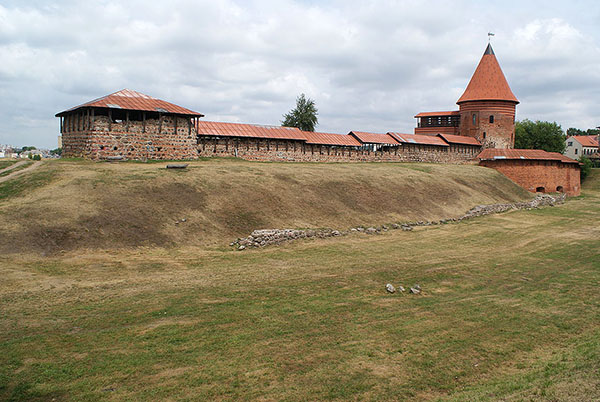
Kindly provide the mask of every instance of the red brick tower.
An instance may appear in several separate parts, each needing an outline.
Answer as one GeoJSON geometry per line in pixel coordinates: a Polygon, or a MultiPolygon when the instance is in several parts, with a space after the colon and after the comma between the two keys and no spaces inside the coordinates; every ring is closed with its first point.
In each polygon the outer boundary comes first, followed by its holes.
{"type": "Polygon", "coordinates": [[[460,112],[460,124],[459,129],[460,135],[468,136],[476,138],[482,143],[484,148],[514,148],[514,137],[516,106],[519,102],[511,90],[502,71],[490,44],[488,44],[483,56],[472,77],[464,93],[457,102],[460,112]]]}

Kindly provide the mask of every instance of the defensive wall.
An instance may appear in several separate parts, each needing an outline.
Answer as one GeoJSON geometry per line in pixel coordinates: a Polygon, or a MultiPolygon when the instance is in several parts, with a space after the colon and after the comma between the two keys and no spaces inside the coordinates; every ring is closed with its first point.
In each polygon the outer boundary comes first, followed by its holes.
{"type": "Polygon", "coordinates": [[[514,182],[528,191],[545,193],[556,192],[565,193],[570,196],[578,196],[580,192],[580,167],[578,162],[559,154],[540,150],[514,150],[486,149],[478,156],[480,165],[494,169],[505,175],[514,182]]]}

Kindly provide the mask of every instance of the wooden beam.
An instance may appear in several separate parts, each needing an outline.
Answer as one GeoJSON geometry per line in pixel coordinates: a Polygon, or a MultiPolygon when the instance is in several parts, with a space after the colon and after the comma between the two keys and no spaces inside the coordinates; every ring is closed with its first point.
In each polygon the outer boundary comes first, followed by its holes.
{"type": "Polygon", "coordinates": [[[177,120],[178,120],[177,115],[174,115],[174,134],[177,135],[177,127],[178,129],[177,120]]]}
{"type": "Polygon", "coordinates": [[[109,127],[109,132],[111,131],[112,125],[112,111],[109,107],[108,114],[109,120],[109,124],[108,129],[109,127]]]}
{"type": "Polygon", "coordinates": [[[146,112],[143,112],[143,116],[142,131],[144,134],[146,131],[146,112]]]}
{"type": "Polygon", "coordinates": [[[128,132],[129,130],[129,111],[126,111],[126,127],[125,131],[128,132]]]}
{"type": "Polygon", "coordinates": [[[93,108],[91,108],[91,130],[94,130],[95,128],[95,109],[93,108]]]}
{"type": "Polygon", "coordinates": [[[162,128],[162,113],[159,112],[159,127],[158,134],[161,134],[162,128]]]}

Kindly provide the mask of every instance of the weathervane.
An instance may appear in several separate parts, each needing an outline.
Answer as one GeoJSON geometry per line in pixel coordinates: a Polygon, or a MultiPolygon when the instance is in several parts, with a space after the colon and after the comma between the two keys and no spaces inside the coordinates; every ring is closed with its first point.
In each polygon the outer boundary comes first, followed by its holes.
{"type": "Polygon", "coordinates": [[[495,36],[495,34],[491,32],[488,32],[488,43],[492,42],[491,41],[491,37],[494,36],[495,36]]]}

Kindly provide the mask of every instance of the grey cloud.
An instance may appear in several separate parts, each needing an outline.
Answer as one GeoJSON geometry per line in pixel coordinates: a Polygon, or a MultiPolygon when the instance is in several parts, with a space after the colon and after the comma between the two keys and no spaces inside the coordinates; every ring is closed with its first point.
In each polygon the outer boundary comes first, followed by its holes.
{"type": "Polygon", "coordinates": [[[57,0],[50,5],[44,1],[4,1],[0,9],[0,117],[0,143],[54,147],[58,131],[54,113],[123,88],[132,88],[206,114],[206,119],[278,124],[283,114],[293,107],[296,96],[302,91],[315,100],[320,113],[318,130],[344,133],[351,130],[412,132],[415,114],[421,111],[457,109],[456,103],[484,51],[488,29],[495,31],[494,48],[512,89],[522,102],[518,109],[519,118],[556,120],[565,127],[593,125],[600,97],[593,89],[600,82],[597,19],[600,7],[593,1],[566,4],[556,1],[486,3],[475,1],[313,1],[273,0],[240,1],[228,0],[199,1],[183,0],[159,3],[136,0],[126,2],[57,0]]]}

